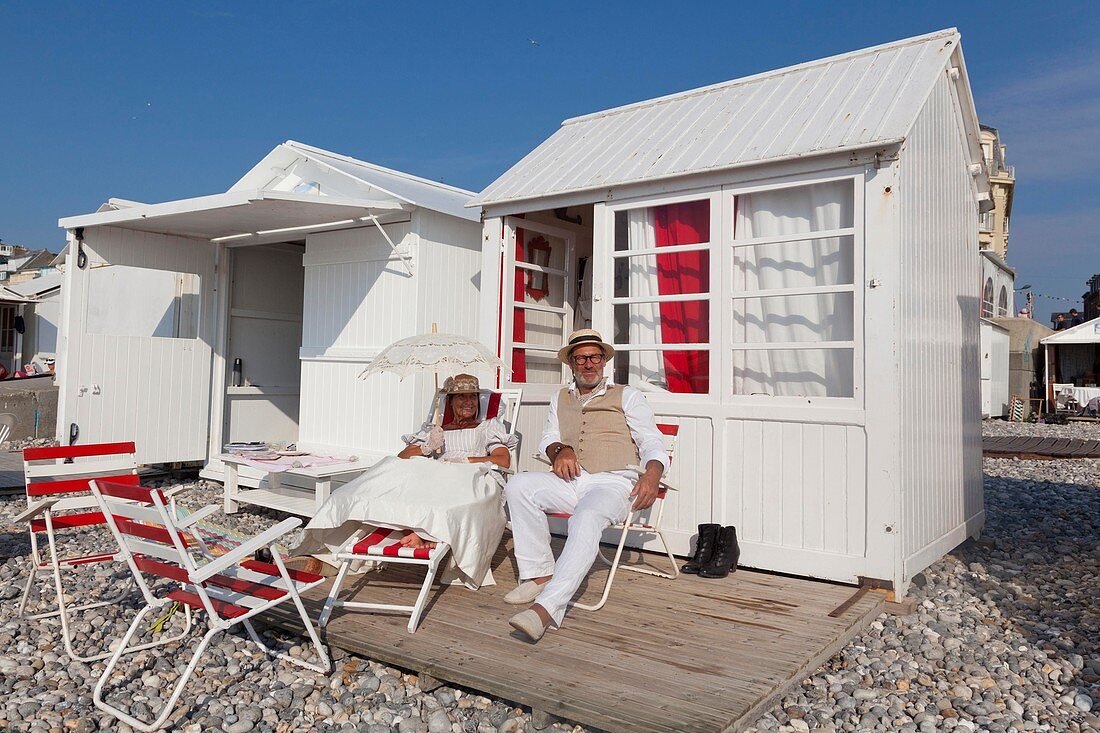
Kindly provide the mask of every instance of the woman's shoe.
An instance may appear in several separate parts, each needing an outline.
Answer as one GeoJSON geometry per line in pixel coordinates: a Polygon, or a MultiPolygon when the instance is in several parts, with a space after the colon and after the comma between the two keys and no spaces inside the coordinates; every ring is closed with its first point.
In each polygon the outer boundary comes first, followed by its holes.
{"type": "Polygon", "coordinates": [[[732,525],[721,529],[718,533],[717,546],[710,563],[700,568],[698,572],[699,577],[712,578],[724,578],[731,572],[735,572],[740,553],[736,535],[736,529],[732,525]]]}
{"type": "Polygon", "coordinates": [[[339,572],[337,568],[315,557],[306,555],[307,556],[299,556],[287,559],[284,563],[288,570],[295,570],[325,577],[333,577],[339,572]]]}
{"type": "Polygon", "coordinates": [[[682,572],[689,574],[699,574],[700,568],[710,563],[715,552],[720,524],[699,524],[698,533],[694,557],[682,566],[682,572]]]}

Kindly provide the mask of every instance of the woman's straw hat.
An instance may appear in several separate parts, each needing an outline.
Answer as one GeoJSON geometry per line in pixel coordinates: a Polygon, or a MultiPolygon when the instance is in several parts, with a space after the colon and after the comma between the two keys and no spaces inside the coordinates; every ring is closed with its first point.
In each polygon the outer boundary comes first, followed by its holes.
{"type": "Polygon", "coordinates": [[[477,377],[469,374],[459,374],[447,378],[444,383],[441,391],[445,394],[449,395],[475,393],[479,393],[481,391],[477,377]]]}

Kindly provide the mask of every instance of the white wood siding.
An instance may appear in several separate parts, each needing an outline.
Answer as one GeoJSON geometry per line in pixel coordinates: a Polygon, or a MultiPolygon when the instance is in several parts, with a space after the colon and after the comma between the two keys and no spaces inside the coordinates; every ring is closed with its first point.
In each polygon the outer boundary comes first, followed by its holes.
{"type": "Polygon", "coordinates": [[[67,272],[63,344],[64,356],[59,361],[60,400],[57,438],[67,444],[70,422],[80,427],[79,443],[135,440],[139,463],[205,460],[209,422],[212,326],[213,322],[214,247],[209,242],[109,227],[88,229],[83,247],[88,257],[88,270],[77,269],[75,245],[67,272]],[[198,339],[116,336],[87,333],[87,272],[99,264],[120,265],[194,274],[200,278],[199,333],[198,339]]]}
{"type": "Polygon", "coordinates": [[[978,533],[984,521],[980,435],[979,313],[977,218],[975,183],[969,173],[957,94],[945,71],[936,84],[916,122],[901,157],[900,278],[903,289],[899,304],[899,351],[901,375],[901,428],[899,480],[902,488],[901,537],[904,564],[903,589],[911,577],[972,534],[978,533]]]}

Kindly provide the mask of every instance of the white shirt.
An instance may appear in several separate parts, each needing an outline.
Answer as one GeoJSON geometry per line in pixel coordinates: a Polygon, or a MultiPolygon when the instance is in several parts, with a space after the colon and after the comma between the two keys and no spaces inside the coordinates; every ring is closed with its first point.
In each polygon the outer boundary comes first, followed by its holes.
{"type": "MultiPolygon", "coordinates": [[[[622,396],[623,408],[628,426],[639,452],[641,465],[645,467],[651,459],[661,463],[666,472],[671,462],[665,450],[662,435],[656,425],[654,414],[645,397],[638,389],[624,385],[622,396]]],[[[539,444],[539,450],[544,453],[551,444],[561,442],[561,438],[557,410],[557,405],[560,391],[551,396],[547,419],[542,438],[539,444]]],[[[605,393],[611,379],[605,379],[594,391],[585,396],[594,398],[605,393]]],[[[567,387],[571,393],[579,396],[575,380],[567,387]]]]}

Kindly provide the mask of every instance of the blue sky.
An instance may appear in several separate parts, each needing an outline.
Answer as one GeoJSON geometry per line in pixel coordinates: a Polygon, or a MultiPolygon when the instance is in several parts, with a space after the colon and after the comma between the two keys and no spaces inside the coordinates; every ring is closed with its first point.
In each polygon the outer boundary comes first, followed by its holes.
{"type": "MultiPolygon", "coordinates": [[[[1100,263],[1097,236],[1100,206],[1092,179],[1100,168],[1100,14],[1095,3],[571,3],[261,2],[0,3],[0,240],[56,250],[64,243],[57,218],[90,211],[111,196],[154,202],[223,191],[276,144],[292,139],[478,191],[551,133],[567,117],[948,27],[958,26],[981,120],[1000,129],[1018,178],[1008,259],[1023,283],[1046,295],[1078,298],[1100,263]]],[[[1040,298],[1039,314],[1071,304],[1040,298]]]]}

